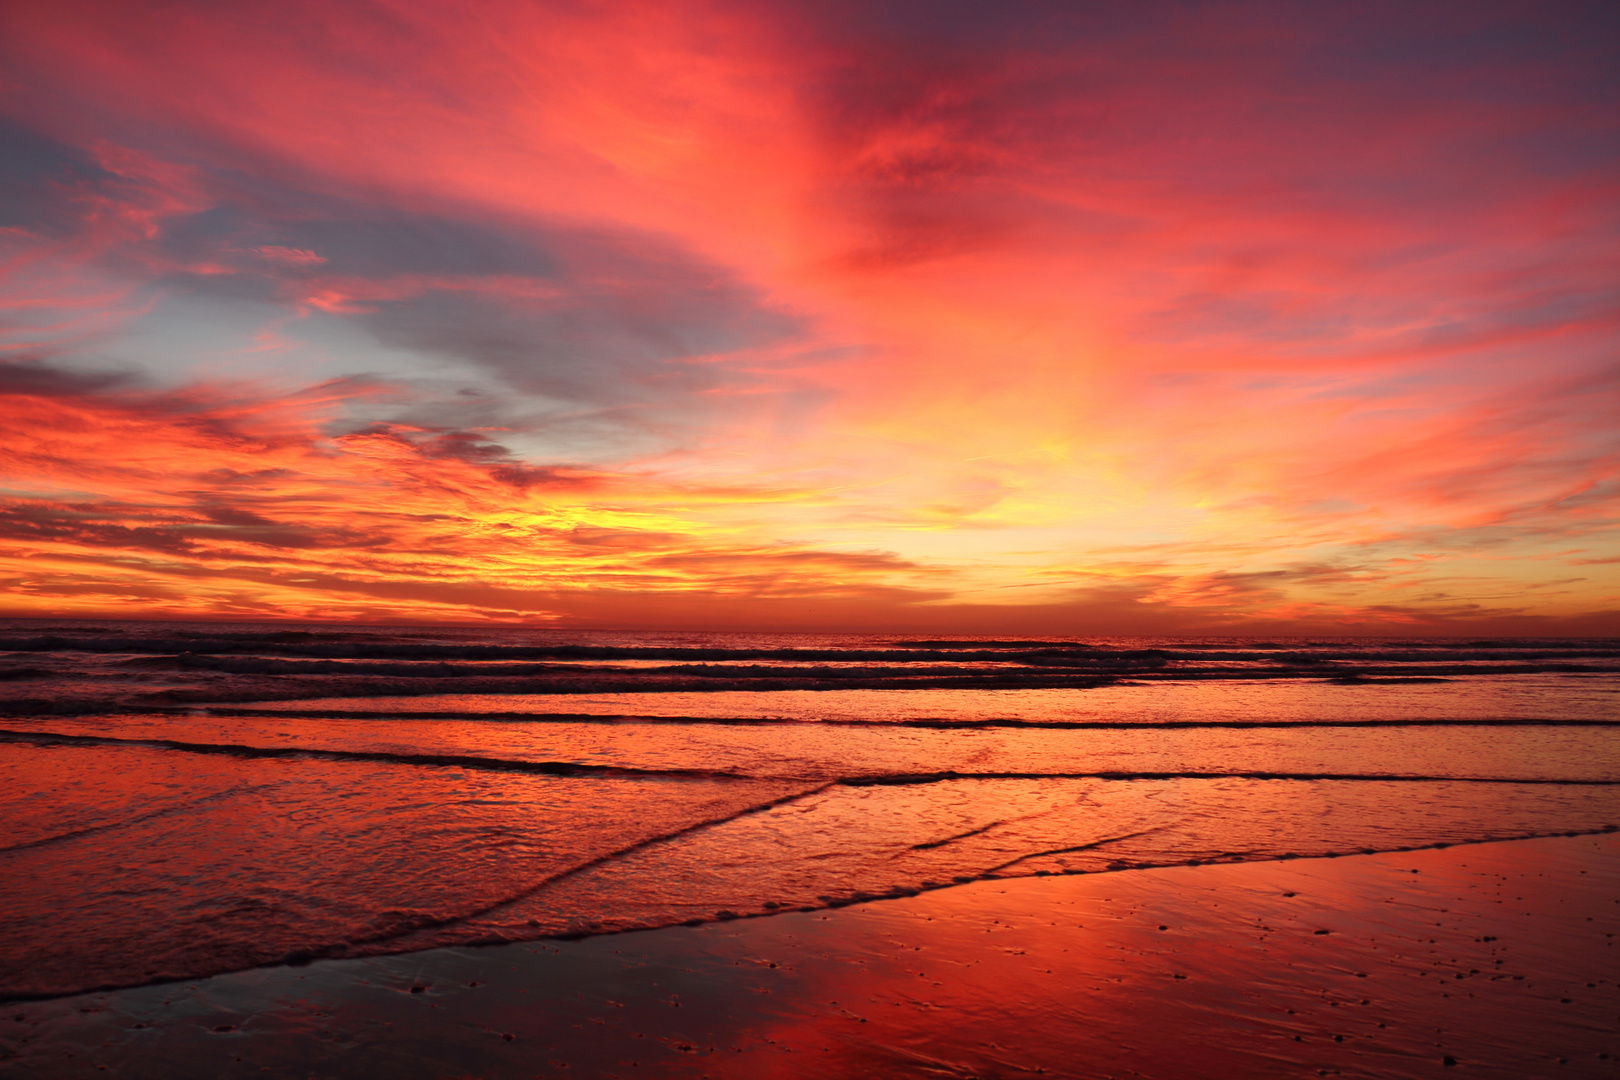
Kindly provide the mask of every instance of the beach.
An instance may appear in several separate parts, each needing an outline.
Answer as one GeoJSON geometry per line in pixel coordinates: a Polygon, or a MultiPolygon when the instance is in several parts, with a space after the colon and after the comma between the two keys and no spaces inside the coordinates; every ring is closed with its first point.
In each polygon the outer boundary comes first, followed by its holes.
{"type": "Polygon", "coordinates": [[[1620,837],[1607,834],[1479,844],[1377,855],[988,881],[847,907],[589,938],[281,966],[197,980],[9,1006],[3,1030],[4,1074],[21,1077],[634,1077],[1307,1077],[1611,1077],[1620,1072],[1620,993],[1615,935],[1620,929],[1620,837]]]}
{"type": "Polygon", "coordinates": [[[12,675],[0,708],[0,1069],[7,1076],[506,1078],[540,1076],[1247,1076],[1614,1075],[1614,946],[1620,891],[1620,652],[1611,640],[1218,639],[910,640],[851,635],[606,635],[442,628],[82,623],[53,627],[0,622],[12,675]]]}

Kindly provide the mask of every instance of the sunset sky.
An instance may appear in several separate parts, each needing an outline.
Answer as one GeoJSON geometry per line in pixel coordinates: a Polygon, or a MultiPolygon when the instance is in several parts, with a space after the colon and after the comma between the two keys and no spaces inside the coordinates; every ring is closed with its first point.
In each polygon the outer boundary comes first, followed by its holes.
{"type": "Polygon", "coordinates": [[[1619,8],[1604,2],[736,2],[544,0],[10,0],[0,22],[0,615],[1011,633],[1620,634],[1619,8]]]}

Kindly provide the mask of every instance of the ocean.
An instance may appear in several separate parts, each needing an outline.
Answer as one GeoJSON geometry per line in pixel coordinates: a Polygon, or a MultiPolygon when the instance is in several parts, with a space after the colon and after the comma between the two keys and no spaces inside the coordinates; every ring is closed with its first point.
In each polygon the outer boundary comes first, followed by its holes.
{"type": "Polygon", "coordinates": [[[1503,839],[1613,831],[1620,822],[1620,641],[1571,639],[921,638],[890,635],[652,634],[532,629],[5,620],[0,634],[0,999],[37,999],[278,965],[769,917],[1002,879],[1414,850],[1503,839]]]}

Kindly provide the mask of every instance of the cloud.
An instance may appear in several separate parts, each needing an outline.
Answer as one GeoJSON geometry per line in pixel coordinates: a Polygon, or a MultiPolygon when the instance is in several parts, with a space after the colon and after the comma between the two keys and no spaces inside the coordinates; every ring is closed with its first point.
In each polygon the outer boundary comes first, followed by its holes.
{"type": "Polygon", "coordinates": [[[449,205],[436,213],[243,179],[230,170],[159,164],[133,153],[114,154],[108,172],[57,148],[55,161],[76,163],[96,193],[88,200],[75,190],[46,191],[28,153],[15,180],[52,205],[24,207],[30,221],[50,220],[58,233],[77,227],[76,244],[92,246],[102,267],[174,294],[254,301],[295,311],[317,310],[363,327],[387,346],[482,369],[501,386],[587,408],[608,409],[654,401],[673,407],[704,408],[700,393],[741,375],[724,367],[725,357],[791,342],[801,331],[796,320],[670,239],[622,229],[584,228],[449,205]],[[109,232],[98,223],[104,215],[127,225],[109,232]],[[182,194],[173,188],[175,174],[184,175],[182,194]]]}
{"type": "Polygon", "coordinates": [[[22,396],[51,398],[93,395],[130,387],[138,382],[138,378],[129,371],[86,371],[56,366],[37,358],[0,360],[0,388],[7,394],[22,396]]]}
{"type": "Polygon", "coordinates": [[[7,482],[0,496],[0,571],[12,581],[14,599],[94,612],[110,606],[221,615],[252,610],[333,617],[378,616],[479,619],[486,610],[556,618],[556,596],[626,588],[700,596],[880,596],[928,600],[946,595],[922,584],[927,570],[892,554],[831,552],[726,530],[678,509],[693,500],[721,506],[748,493],[679,489],[634,475],[530,465],[481,432],[372,424],[333,437],[322,432],[327,407],[378,388],[358,382],[313,387],[292,398],[253,406],[228,387],[192,386],[181,392],[130,389],[121,383],[44,377],[42,366],[29,379],[0,384],[0,399],[12,419],[0,456],[7,482]]]}
{"type": "Polygon", "coordinates": [[[692,620],[756,619],[768,599],[854,620],[1102,620],[1115,627],[1452,624],[1467,619],[1571,620],[1620,605],[1620,584],[1601,560],[1618,526],[1611,265],[1616,251],[1610,10],[1600,5],[1487,3],[1437,10],[1392,3],[1328,14],[1281,2],[1142,5],[868,3],[494,4],[174,4],[168,22],[98,0],[8,6],[4,111],[15,118],[1,292],[12,424],[2,439],[14,566],[79,598],[133,591],[157,608],[441,618],[609,618],[634,592],[687,598],[692,620]]]}
{"type": "Polygon", "coordinates": [[[122,184],[121,178],[103,169],[89,152],[51,138],[9,118],[0,116],[0,143],[6,147],[5,166],[0,171],[0,229],[23,230],[36,235],[59,237],[76,231],[82,226],[86,199],[101,196],[122,184]]]}

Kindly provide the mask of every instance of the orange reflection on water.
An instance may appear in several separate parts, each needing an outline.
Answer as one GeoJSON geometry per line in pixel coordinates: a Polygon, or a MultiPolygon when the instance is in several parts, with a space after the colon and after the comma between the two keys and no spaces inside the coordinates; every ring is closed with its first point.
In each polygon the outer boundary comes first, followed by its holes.
{"type": "Polygon", "coordinates": [[[1375,1078],[1433,1076],[1451,1056],[1479,1075],[1516,1079],[1568,1065],[1570,1075],[1602,1076],[1613,1061],[1609,1019],[1616,917],[1612,897],[1620,888],[1620,841],[1588,838],[1256,866],[1187,868],[967,886],[916,900],[875,904],[736,935],[760,956],[792,965],[802,980],[789,1007],[764,1005],[749,1035],[794,1053],[751,1065],[754,1076],[996,1075],[1280,1076],[1332,1071],[1375,1078]]]}

